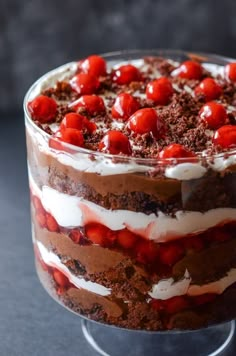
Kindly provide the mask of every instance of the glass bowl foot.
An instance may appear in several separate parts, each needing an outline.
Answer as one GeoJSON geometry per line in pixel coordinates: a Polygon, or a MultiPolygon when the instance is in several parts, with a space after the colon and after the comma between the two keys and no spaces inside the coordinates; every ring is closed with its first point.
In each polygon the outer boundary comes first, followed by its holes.
{"type": "Polygon", "coordinates": [[[135,356],[147,354],[150,356],[161,355],[202,356],[213,356],[222,355],[225,350],[229,345],[233,337],[235,329],[235,322],[233,321],[204,329],[195,331],[183,332],[168,332],[164,333],[158,332],[133,331],[98,325],[87,320],[82,320],[82,331],[85,338],[92,348],[96,351],[98,355],[107,356],[116,356],[124,354],[131,356],[135,356]]]}

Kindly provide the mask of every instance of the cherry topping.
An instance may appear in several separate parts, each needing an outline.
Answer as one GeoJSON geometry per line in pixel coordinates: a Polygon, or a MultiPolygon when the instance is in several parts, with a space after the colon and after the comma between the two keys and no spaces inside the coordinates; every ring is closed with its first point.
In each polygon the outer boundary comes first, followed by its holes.
{"type": "Polygon", "coordinates": [[[59,130],[56,132],[50,137],[49,142],[49,147],[53,148],[51,149],[62,150],[68,150],[63,146],[61,138],[61,131],[59,130]]]}
{"type": "Polygon", "coordinates": [[[222,89],[220,86],[214,79],[210,78],[205,78],[195,89],[195,95],[203,95],[206,101],[210,101],[219,98],[219,97],[222,93],[222,89]]]}
{"type": "Polygon", "coordinates": [[[133,247],[136,241],[136,237],[133,233],[126,229],[119,231],[117,237],[117,241],[119,245],[126,249],[129,249],[133,247]]]}
{"type": "Polygon", "coordinates": [[[171,144],[164,148],[159,154],[159,158],[161,159],[180,158],[191,158],[196,157],[196,155],[183,146],[179,144],[174,144],[176,143],[172,144],[171,144]]]}
{"type": "Polygon", "coordinates": [[[112,154],[119,154],[124,153],[122,154],[130,155],[132,152],[131,146],[128,137],[122,133],[123,132],[113,130],[108,132],[99,143],[99,150],[103,152],[106,152],[112,154]]]}
{"type": "Polygon", "coordinates": [[[97,91],[98,87],[99,89],[100,84],[99,80],[95,77],[87,73],[81,73],[76,75],[70,80],[70,84],[71,86],[77,93],[82,95],[87,94],[92,94],[97,91]]]}
{"type": "Polygon", "coordinates": [[[203,119],[207,124],[210,129],[216,129],[220,127],[226,123],[227,119],[227,113],[223,105],[220,104],[213,101],[209,102],[202,107],[199,113],[201,119],[203,119]]]}
{"type": "Polygon", "coordinates": [[[172,243],[166,243],[161,245],[160,248],[160,261],[164,264],[170,266],[171,266],[180,260],[184,255],[184,248],[179,243],[175,242],[170,242],[172,243]]]}
{"type": "Polygon", "coordinates": [[[225,66],[225,69],[226,77],[230,80],[234,82],[236,81],[236,62],[232,62],[234,63],[230,63],[225,66]]]}
{"type": "Polygon", "coordinates": [[[79,68],[85,73],[87,73],[96,77],[106,75],[106,61],[101,57],[97,55],[92,55],[79,62],[79,68]]]}
{"type": "Polygon", "coordinates": [[[130,64],[126,64],[128,65],[123,65],[116,69],[112,74],[112,80],[118,84],[119,85],[129,84],[130,83],[134,81],[140,81],[141,79],[141,74],[139,70],[134,66],[130,64]]]}
{"type": "Polygon", "coordinates": [[[153,133],[151,134],[157,139],[159,139],[163,137],[165,133],[165,126],[161,118],[160,118],[155,110],[151,108],[145,108],[137,111],[131,116],[128,122],[128,127],[129,129],[137,134],[153,133]]]}
{"type": "Polygon", "coordinates": [[[40,95],[28,103],[27,107],[28,107],[29,112],[31,115],[32,119],[36,120],[43,124],[48,122],[52,120],[55,116],[57,111],[57,104],[55,100],[54,99],[44,95],[40,95]]]}
{"type": "Polygon", "coordinates": [[[236,146],[236,126],[230,125],[226,125],[221,127],[215,132],[213,139],[213,143],[222,147],[223,148],[228,148],[234,146],[236,146]]]}
{"type": "Polygon", "coordinates": [[[62,121],[60,125],[60,129],[62,132],[66,129],[70,128],[72,129],[83,130],[87,130],[89,133],[93,133],[96,129],[97,128],[96,124],[90,121],[84,116],[81,115],[77,113],[70,113],[66,114],[62,121]]]}
{"type": "Polygon", "coordinates": [[[80,97],[80,98],[73,102],[68,105],[69,108],[74,108],[72,109],[77,110],[80,108],[85,108],[86,112],[91,115],[95,115],[106,112],[105,111],[105,107],[104,102],[102,98],[96,95],[84,95],[80,97]]]}
{"type": "MultiPolygon", "coordinates": [[[[76,146],[83,147],[84,143],[84,140],[82,132],[74,128],[67,128],[61,131],[57,131],[52,137],[64,142],[71,144],[76,146]]],[[[55,147],[53,142],[55,142],[55,140],[51,140],[50,147],[58,149],[62,149],[60,145],[55,147]]]]}
{"type": "Polygon", "coordinates": [[[124,120],[125,121],[135,112],[139,109],[140,105],[136,99],[131,95],[127,93],[122,93],[117,96],[117,97],[113,106],[112,107],[112,117],[115,118],[120,118],[124,120]]]}
{"type": "Polygon", "coordinates": [[[150,82],[149,82],[146,88],[146,95],[147,99],[152,100],[155,104],[162,105],[166,105],[169,101],[169,100],[173,93],[173,90],[172,85],[169,79],[165,77],[162,77],[158,79],[150,82]]]}
{"type": "Polygon", "coordinates": [[[189,60],[188,60],[184,62],[175,70],[174,70],[173,74],[177,75],[179,77],[189,79],[193,79],[197,80],[201,79],[203,73],[202,70],[202,66],[197,62],[189,60]]]}

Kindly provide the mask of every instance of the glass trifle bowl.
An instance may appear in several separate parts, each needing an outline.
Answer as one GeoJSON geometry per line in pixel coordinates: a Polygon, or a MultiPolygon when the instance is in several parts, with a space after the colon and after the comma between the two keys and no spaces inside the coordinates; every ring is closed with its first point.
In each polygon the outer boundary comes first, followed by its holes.
{"type": "MultiPolygon", "coordinates": [[[[41,283],[55,300],[84,319],[126,330],[153,332],[163,340],[175,336],[186,349],[180,333],[207,328],[203,333],[209,337],[209,330],[218,337],[207,351],[198,350],[199,355],[210,354],[222,344],[226,345],[232,336],[234,325],[230,321],[236,317],[236,242],[235,238],[236,214],[235,178],[236,156],[236,65],[233,60],[213,55],[166,50],[147,51],[127,51],[99,56],[94,55],[80,61],[67,64],[48,73],[37,81],[26,94],[24,103],[32,218],[32,229],[36,266],[41,283]]],[[[91,341],[87,321],[83,321],[83,333],[91,341]]],[[[199,330],[189,334],[195,343],[199,330]]],[[[99,353],[106,354],[96,346],[99,353]]]]}

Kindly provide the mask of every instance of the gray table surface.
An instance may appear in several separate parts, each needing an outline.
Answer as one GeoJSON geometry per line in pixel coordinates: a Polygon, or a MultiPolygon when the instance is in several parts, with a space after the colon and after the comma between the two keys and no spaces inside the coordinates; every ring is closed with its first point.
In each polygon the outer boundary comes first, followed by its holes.
{"type": "MultiPolygon", "coordinates": [[[[0,180],[0,230],[1,236],[0,261],[0,356],[86,356],[96,356],[96,352],[92,350],[83,337],[79,318],[56,303],[49,297],[40,284],[35,273],[31,241],[29,203],[24,130],[23,119],[19,117],[11,117],[3,119],[0,128],[0,165],[1,169],[0,180]]],[[[161,355],[155,347],[155,335],[149,337],[149,345],[143,345],[137,342],[140,338],[140,334],[132,334],[114,330],[112,339],[108,336],[109,332],[107,328],[96,326],[95,332],[103,338],[109,347],[114,349],[114,356],[122,355],[133,356],[150,355],[161,355]],[[127,353],[122,350],[133,344],[127,353]],[[117,339],[117,346],[113,346],[117,339]]],[[[230,347],[224,355],[232,356],[236,354],[236,336],[230,347]]],[[[178,355],[170,351],[167,355],[178,355]]]]}

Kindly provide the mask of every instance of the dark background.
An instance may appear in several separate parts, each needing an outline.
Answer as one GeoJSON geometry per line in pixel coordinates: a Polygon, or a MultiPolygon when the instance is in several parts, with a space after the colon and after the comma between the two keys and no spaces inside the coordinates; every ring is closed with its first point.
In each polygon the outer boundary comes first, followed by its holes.
{"type": "Polygon", "coordinates": [[[129,48],[174,48],[205,51],[236,57],[236,0],[230,0],[106,0],[21,0],[0,0],[0,113],[20,113],[23,95],[32,82],[44,73],[54,67],[72,60],[78,59],[92,53],[100,53],[129,48]]]}
{"type": "MultiPolygon", "coordinates": [[[[54,67],[90,54],[132,48],[175,48],[213,52],[229,56],[236,57],[236,0],[214,0],[129,0],[106,1],[92,0],[29,0],[25,1],[15,0],[0,0],[0,185],[0,234],[1,238],[0,253],[0,356],[96,356],[97,354],[91,350],[82,336],[79,318],[70,313],[49,298],[41,286],[35,273],[31,240],[27,174],[22,102],[26,90],[38,77],[54,67]]],[[[133,353],[121,352],[118,346],[113,355],[141,356],[157,354],[151,342],[145,352],[137,346],[136,338],[131,340],[122,334],[117,341],[124,348],[130,343],[133,347],[133,353]]],[[[97,333],[102,334],[111,348],[112,344],[104,330],[98,328],[97,333]]],[[[236,339],[227,355],[235,355],[236,339]]]]}

